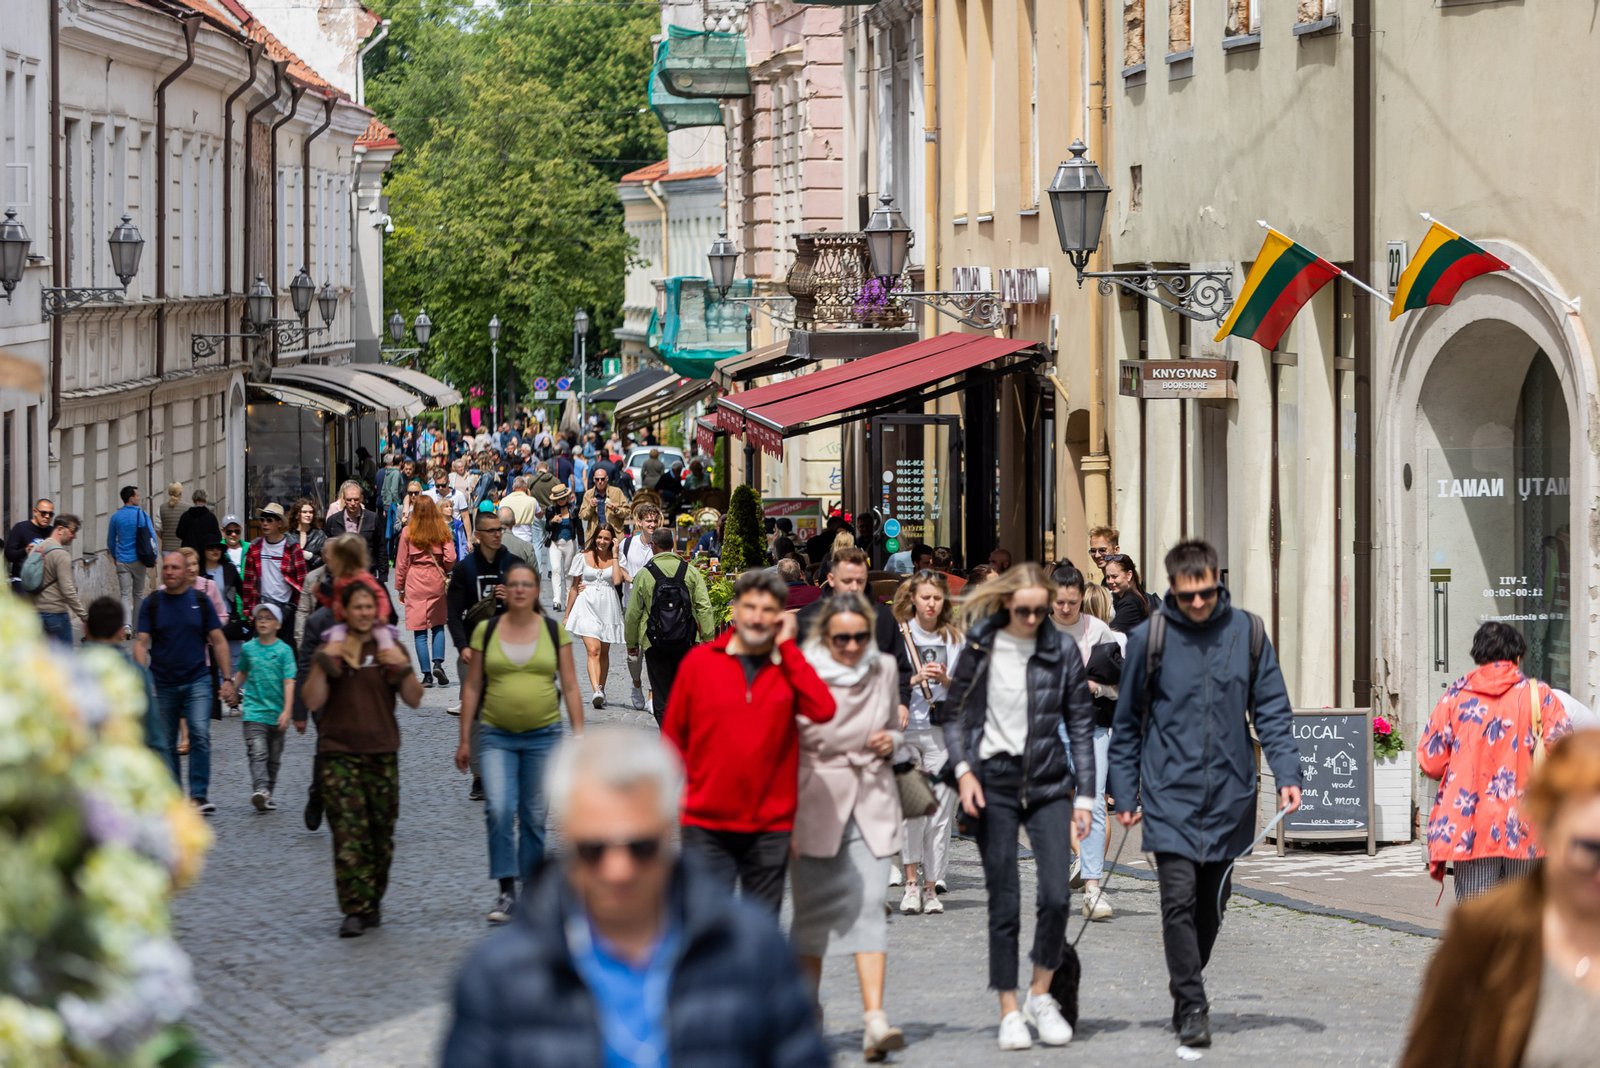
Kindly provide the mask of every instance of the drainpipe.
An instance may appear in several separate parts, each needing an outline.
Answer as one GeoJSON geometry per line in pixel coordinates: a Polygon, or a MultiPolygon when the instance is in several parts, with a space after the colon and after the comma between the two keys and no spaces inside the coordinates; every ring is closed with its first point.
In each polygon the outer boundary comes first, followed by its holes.
{"type": "Polygon", "coordinates": [[[336,102],[334,97],[328,95],[323,102],[325,113],[323,122],[303,139],[301,152],[302,174],[302,265],[308,268],[311,256],[311,209],[310,202],[311,184],[310,145],[315,139],[328,129],[331,124],[336,102]]]}
{"type": "Polygon", "coordinates": [[[660,188],[659,182],[645,183],[641,186],[657,208],[660,214],[662,230],[662,277],[666,278],[671,277],[670,262],[670,235],[668,206],[659,194],[660,188]]]}
{"type": "MultiPolygon", "coordinates": [[[[259,61],[264,51],[264,43],[253,40],[247,43],[249,69],[246,78],[227,98],[224,109],[225,128],[224,147],[224,180],[222,214],[224,253],[222,293],[225,297],[233,291],[231,283],[233,240],[232,214],[233,210],[233,156],[234,106],[243,94],[255,84],[259,61]]],[[[228,321],[226,309],[223,318],[228,321]]]]}
{"type": "Polygon", "coordinates": [[[377,34],[358,50],[356,76],[357,80],[356,89],[356,104],[365,105],[365,93],[364,62],[367,55],[388,36],[391,26],[391,20],[383,19],[379,25],[377,34]]]}
{"type": "MultiPolygon", "coordinates": [[[[269,130],[269,175],[275,192],[277,176],[278,150],[277,134],[280,129],[294,118],[299,104],[307,89],[304,85],[294,84],[291,88],[291,97],[288,109],[282,117],[272,124],[269,130]]],[[[269,282],[275,294],[279,287],[280,267],[275,239],[271,244],[269,282]]],[[[271,217],[272,223],[270,230],[275,236],[283,222],[277,216],[276,195],[272,199],[271,217]]]]}
{"type": "Polygon", "coordinates": [[[254,120],[257,115],[275,104],[281,95],[288,64],[288,60],[273,60],[274,85],[272,94],[247,112],[245,118],[244,167],[242,188],[243,196],[243,254],[240,292],[247,293],[250,285],[253,246],[254,210],[253,186],[254,170],[253,146],[254,138],[254,120]]]}
{"type": "MultiPolygon", "coordinates": [[[[1354,647],[1353,702],[1356,707],[1372,707],[1372,393],[1371,388],[1374,343],[1372,301],[1357,299],[1353,309],[1356,423],[1353,551],[1354,569],[1354,647]]],[[[1373,262],[1373,211],[1372,0],[1352,0],[1353,80],[1353,260],[1358,274],[1369,277],[1373,262]]]]}
{"type": "MultiPolygon", "coordinates": [[[[924,149],[925,187],[931,194],[926,197],[925,220],[925,237],[924,290],[934,291],[939,288],[940,266],[940,198],[942,194],[939,147],[938,0],[923,0],[924,149]]],[[[923,312],[930,336],[938,332],[937,315],[931,309],[923,312]]]]}
{"type": "Polygon", "coordinates": [[[162,377],[166,371],[167,259],[167,184],[166,175],[168,130],[166,91],[195,61],[194,44],[203,19],[199,13],[181,17],[180,22],[184,39],[185,57],[182,63],[167,75],[156,87],[155,232],[155,296],[157,300],[155,334],[155,375],[162,377]]]}
{"type": "MultiPolygon", "coordinates": [[[[1083,459],[1085,520],[1090,528],[1110,524],[1110,458],[1107,446],[1107,404],[1104,373],[1107,341],[1106,300],[1091,296],[1090,313],[1091,341],[1088,454],[1083,459]]],[[[1088,45],[1091,76],[1089,87],[1088,112],[1092,123],[1098,121],[1097,130],[1085,132],[1098,141],[1096,158],[1104,160],[1104,168],[1110,170],[1112,139],[1107,135],[1109,124],[1106,96],[1107,74],[1105,20],[1106,0],[1093,0],[1088,6],[1088,45]]],[[[1064,433],[1066,422],[1064,417],[1058,421],[1064,433]]]]}
{"type": "MultiPolygon", "coordinates": [[[[49,148],[51,184],[50,210],[52,286],[59,288],[66,286],[65,255],[62,230],[63,178],[61,171],[61,152],[62,130],[60,103],[60,47],[59,4],[51,3],[48,7],[49,65],[49,119],[50,125],[49,148]]],[[[62,332],[53,317],[50,321],[51,350],[50,369],[50,399],[47,428],[52,433],[56,430],[59,418],[64,341],[62,332]]],[[[50,449],[47,441],[45,451],[48,463],[50,449]]]]}

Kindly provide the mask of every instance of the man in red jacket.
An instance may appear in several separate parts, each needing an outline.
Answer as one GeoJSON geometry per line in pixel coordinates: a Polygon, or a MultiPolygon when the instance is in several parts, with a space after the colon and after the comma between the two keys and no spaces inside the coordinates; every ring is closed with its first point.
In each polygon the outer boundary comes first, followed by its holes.
{"type": "Polygon", "coordinates": [[[743,572],[733,585],[733,631],[693,649],[682,662],[663,721],[662,734],[679,749],[688,784],[681,817],[683,847],[731,891],[737,884],[744,897],[777,913],[782,901],[797,794],[799,735],[795,716],[826,723],[836,713],[833,698],[794,642],[794,617],[784,612],[787,588],[778,575],[760,569],[743,572]]]}

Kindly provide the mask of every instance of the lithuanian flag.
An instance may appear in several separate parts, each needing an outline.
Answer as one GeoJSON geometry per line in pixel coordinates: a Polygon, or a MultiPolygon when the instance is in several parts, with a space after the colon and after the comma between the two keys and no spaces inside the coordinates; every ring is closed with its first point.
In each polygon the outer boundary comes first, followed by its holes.
{"type": "Polygon", "coordinates": [[[1339,268],[1277,231],[1269,228],[1268,234],[1228,318],[1214,338],[1219,342],[1230,335],[1249,338],[1268,350],[1273,350],[1299,310],[1327,282],[1342,274],[1339,268]]]}
{"type": "Polygon", "coordinates": [[[1429,305],[1450,305],[1464,281],[1484,274],[1511,269],[1508,264],[1471,241],[1437,222],[1432,222],[1428,234],[1401,276],[1390,313],[1391,322],[1404,312],[1423,308],[1429,305]]]}

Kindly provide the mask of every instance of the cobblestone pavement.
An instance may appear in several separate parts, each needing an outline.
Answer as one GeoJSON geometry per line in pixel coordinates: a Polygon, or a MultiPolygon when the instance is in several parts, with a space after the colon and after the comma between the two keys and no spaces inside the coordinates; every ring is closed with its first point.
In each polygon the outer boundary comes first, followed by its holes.
{"type": "MultiPolygon", "coordinates": [[[[203,999],[190,1021],[220,1064],[405,1066],[435,1064],[454,969],[486,929],[483,916],[492,901],[480,808],[466,800],[467,781],[451,765],[459,721],[444,712],[458,692],[429,690],[422,710],[403,711],[402,794],[394,868],[381,928],[360,939],[339,940],[327,830],[305,832],[300,814],[309,778],[312,736],[290,735],[274,814],[256,814],[251,806],[239,720],[214,724],[215,846],[201,882],[176,903],[175,927],[192,956],[203,999]]],[[[985,988],[986,932],[981,870],[971,842],[953,847],[945,915],[892,917],[887,1007],[912,1043],[896,1060],[909,1065],[1140,1065],[1174,1061],[1154,883],[1123,876],[1107,884],[1118,918],[1091,927],[1081,945],[1085,976],[1079,1034],[1070,1048],[1001,1055],[994,1047],[995,1001],[985,988]]],[[[1209,974],[1218,1044],[1204,1058],[1219,1065],[1292,1059],[1301,1064],[1379,1065],[1395,1060],[1421,970],[1435,943],[1424,937],[1235,898],[1209,974]]],[[[859,1063],[860,1020],[853,968],[841,958],[827,962],[823,988],[830,1037],[840,1064],[859,1063]]],[[[626,705],[630,685],[619,647],[607,687],[609,699],[626,705]]],[[[651,723],[649,715],[613,707],[594,719],[651,723]]],[[[1024,901],[1031,899],[1031,873],[1025,872],[1024,901]]]]}

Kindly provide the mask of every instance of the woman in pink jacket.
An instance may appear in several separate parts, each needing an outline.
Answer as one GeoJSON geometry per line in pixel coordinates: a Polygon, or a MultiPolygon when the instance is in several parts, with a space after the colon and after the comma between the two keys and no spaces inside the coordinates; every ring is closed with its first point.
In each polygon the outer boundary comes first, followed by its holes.
{"type": "Polygon", "coordinates": [[[1522,634],[1505,622],[1485,622],[1476,633],[1470,650],[1477,669],[1450,685],[1433,711],[1417,747],[1421,772],[1440,783],[1427,827],[1430,872],[1442,882],[1445,865],[1453,865],[1455,890],[1458,901],[1482,894],[1504,881],[1526,874],[1543,854],[1524,809],[1523,796],[1531,775],[1536,749],[1546,747],[1573,730],[1564,707],[1547,685],[1524,675],[1518,666],[1527,649],[1522,634]]]}
{"type": "Polygon", "coordinates": [[[883,1009],[887,932],[884,892],[891,856],[901,848],[902,812],[890,758],[898,742],[898,673],[894,659],[879,652],[874,641],[873,608],[858,594],[838,594],[821,603],[813,631],[801,647],[810,665],[829,689],[838,711],[826,724],[800,720],[800,752],[797,804],[791,845],[794,913],[790,939],[814,994],[819,988],[823,956],[829,950],[854,954],[864,1009],[863,1050],[867,1061],[880,1061],[906,1043],[900,1030],[891,1026],[883,1009]]]}
{"type": "Polygon", "coordinates": [[[395,586],[404,610],[404,624],[413,634],[423,686],[448,685],[449,680],[444,670],[444,637],[448,575],[456,561],[454,539],[434,499],[420,493],[414,500],[413,511],[400,536],[396,552],[395,586]]]}

